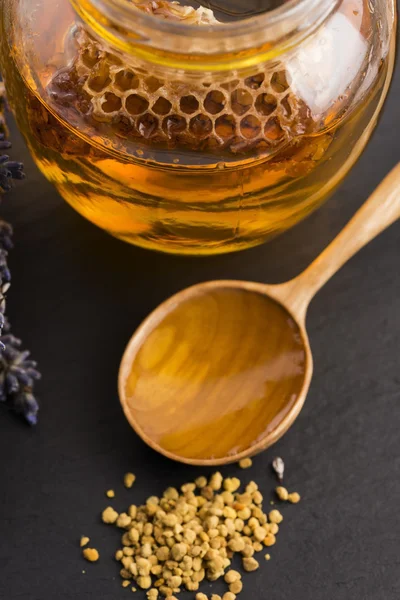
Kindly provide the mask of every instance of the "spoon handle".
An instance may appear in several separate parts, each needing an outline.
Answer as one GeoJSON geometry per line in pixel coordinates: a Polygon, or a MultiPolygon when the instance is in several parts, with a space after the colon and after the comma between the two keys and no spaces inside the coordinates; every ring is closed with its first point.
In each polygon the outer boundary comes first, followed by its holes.
{"type": "Polygon", "coordinates": [[[398,219],[400,218],[400,162],[387,176],[364,204],[339,234],[311,265],[296,278],[282,285],[277,286],[277,297],[297,315],[300,319],[304,320],[308,306],[311,300],[318,291],[350,258],[398,219]]]}

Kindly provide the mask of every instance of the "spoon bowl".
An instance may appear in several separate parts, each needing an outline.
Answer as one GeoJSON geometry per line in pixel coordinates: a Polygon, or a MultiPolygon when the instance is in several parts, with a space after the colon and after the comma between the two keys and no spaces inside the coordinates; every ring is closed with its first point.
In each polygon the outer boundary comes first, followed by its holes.
{"type": "Polygon", "coordinates": [[[188,288],[163,303],[144,321],[129,343],[121,364],[120,377],[120,395],[126,416],[139,435],[153,448],[172,458],[193,464],[223,464],[227,460],[236,461],[245,456],[259,452],[275,442],[290,426],[300,411],[307,393],[312,373],[312,357],[304,325],[296,322],[284,306],[273,298],[274,286],[238,281],[213,281],[188,288]]]}
{"type": "Polygon", "coordinates": [[[119,394],[124,412],[131,425],[147,444],[168,457],[185,463],[203,465],[218,465],[236,461],[264,450],[278,440],[294,422],[304,404],[312,377],[313,361],[305,325],[307,308],[314,295],[347,260],[400,216],[400,164],[388,176],[333,242],[300,276],[279,286],[241,281],[213,281],[199,284],[179,292],[162,304],[142,323],[129,342],[122,360],[119,375],[119,394]]]}

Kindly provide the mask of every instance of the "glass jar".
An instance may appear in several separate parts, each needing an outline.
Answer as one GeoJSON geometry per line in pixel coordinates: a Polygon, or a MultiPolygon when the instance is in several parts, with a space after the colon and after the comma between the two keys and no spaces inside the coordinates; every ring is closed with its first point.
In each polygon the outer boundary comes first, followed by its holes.
{"type": "Polygon", "coordinates": [[[291,226],[316,208],[336,187],[356,161],[372,133],[389,86],[395,55],[395,0],[289,0],[275,10],[237,22],[218,23],[211,12],[155,0],[0,0],[1,68],[12,108],[37,165],[63,196],[82,215],[119,238],[141,246],[174,253],[209,254],[248,248],[291,226]]]}

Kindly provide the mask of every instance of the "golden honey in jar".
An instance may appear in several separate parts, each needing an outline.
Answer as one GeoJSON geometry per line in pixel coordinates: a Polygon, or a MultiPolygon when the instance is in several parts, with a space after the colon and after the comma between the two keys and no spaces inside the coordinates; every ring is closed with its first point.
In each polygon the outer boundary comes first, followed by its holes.
{"type": "Polygon", "coordinates": [[[208,255],[251,247],[292,226],[325,200],[354,165],[374,129],[390,83],[395,53],[395,0],[267,0],[254,11],[233,0],[222,0],[214,12],[204,7],[195,8],[167,0],[0,0],[0,61],[10,103],[37,165],[63,196],[82,215],[115,236],[136,245],[173,253],[208,255]]]}

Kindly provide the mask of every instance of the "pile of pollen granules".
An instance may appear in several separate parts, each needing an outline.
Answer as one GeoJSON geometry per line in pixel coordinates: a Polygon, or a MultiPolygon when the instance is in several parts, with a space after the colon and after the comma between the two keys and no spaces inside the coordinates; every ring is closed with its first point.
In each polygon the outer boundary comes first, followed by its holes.
{"type": "MultiPolygon", "coordinates": [[[[176,595],[185,589],[194,592],[198,592],[202,580],[215,581],[223,577],[229,590],[222,596],[222,600],[234,600],[243,588],[242,575],[231,567],[233,556],[239,555],[245,572],[254,572],[260,567],[255,555],[274,545],[283,517],[279,510],[273,509],[267,515],[263,510],[263,497],[256,483],[252,481],[240,492],[241,482],[237,477],[225,478],[218,472],[212,475],[209,480],[203,476],[181,486],[180,491],[170,486],[161,497],[152,496],[141,506],[131,505],[126,512],[119,513],[109,506],[102,513],[103,522],[122,529],[121,548],[116,551],[115,559],[121,563],[122,586],[136,591],[138,587],[146,591],[148,600],[156,600],[160,595],[169,600],[176,600],[176,595]]],[[[280,500],[298,503],[301,497],[296,492],[291,494],[281,486],[275,489],[280,500]]],[[[96,549],[86,547],[82,553],[87,560],[94,562],[100,557],[96,549]]],[[[135,478],[131,473],[125,476],[125,487],[131,487],[135,478]]],[[[204,593],[196,593],[196,600],[209,600],[204,593]]],[[[221,600],[221,596],[212,593],[211,600],[221,600]]],[[[81,538],[81,546],[86,546],[89,538],[81,538]]],[[[271,555],[266,554],[264,559],[269,560],[271,555]]]]}

